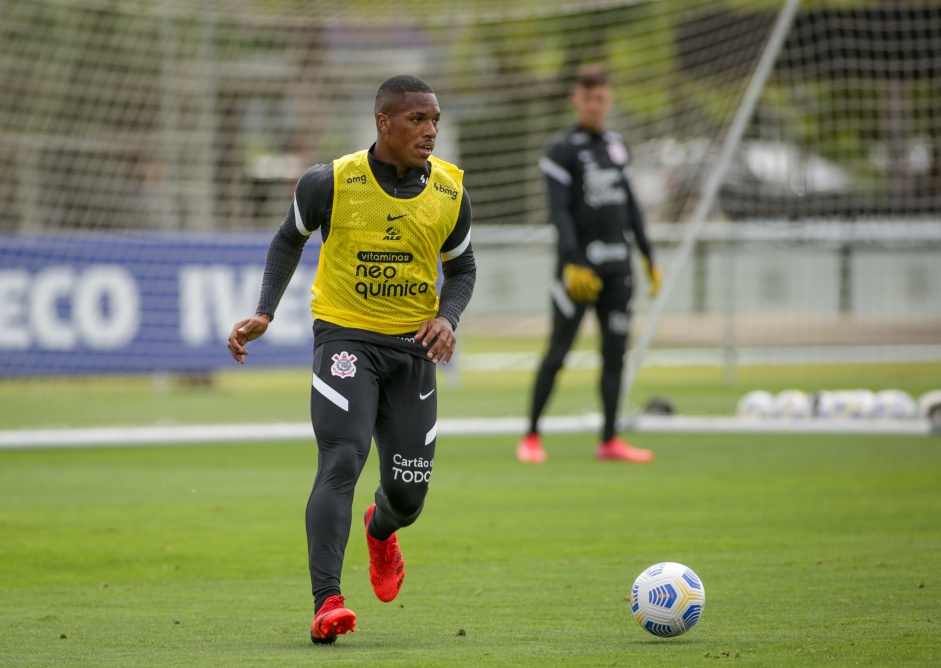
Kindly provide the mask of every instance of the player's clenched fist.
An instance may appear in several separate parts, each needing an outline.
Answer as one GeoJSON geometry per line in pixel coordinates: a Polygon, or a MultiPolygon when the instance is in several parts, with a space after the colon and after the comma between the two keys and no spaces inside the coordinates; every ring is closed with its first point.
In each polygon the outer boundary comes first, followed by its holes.
{"type": "Polygon", "coordinates": [[[592,269],[586,266],[571,264],[566,264],[563,270],[563,281],[566,291],[575,302],[582,303],[594,303],[597,299],[603,285],[602,281],[592,269]]]}

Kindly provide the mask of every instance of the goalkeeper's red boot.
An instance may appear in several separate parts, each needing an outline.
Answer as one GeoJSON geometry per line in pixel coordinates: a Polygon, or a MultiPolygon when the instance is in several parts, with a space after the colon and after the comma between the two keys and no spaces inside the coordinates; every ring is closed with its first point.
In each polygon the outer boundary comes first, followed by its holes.
{"type": "Polygon", "coordinates": [[[634,463],[648,463],[654,460],[654,454],[651,450],[647,450],[634,447],[617,437],[613,437],[599,445],[597,451],[597,459],[602,460],[613,460],[626,461],[634,463]]]}
{"type": "Polygon", "coordinates": [[[371,584],[375,594],[382,602],[389,602],[395,599],[399,592],[403,583],[405,575],[405,563],[395,533],[385,540],[379,540],[369,535],[369,524],[376,507],[374,503],[365,512],[365,519],[367,546],[370,558],[369,571],[371,584]]]}
{"type": "Polygon", "coordinates": [[[529,433],[517,444],[516,454],[518,461],[525,463],[544,463],[548,456],[542,446],[541,439],[539,435],[535,433],[529,433]]]}
{"type": "Polygon", "coordinates": [[[354,632],[356,619],[355,612],[343,606],[345,599],[341,595],[335,595],[326,599],[319,611],[317,611],[311,625],[311,641],[316,644],[331,644],[335,642],[338,635],[344,635],[348,632],[354,632]]]}

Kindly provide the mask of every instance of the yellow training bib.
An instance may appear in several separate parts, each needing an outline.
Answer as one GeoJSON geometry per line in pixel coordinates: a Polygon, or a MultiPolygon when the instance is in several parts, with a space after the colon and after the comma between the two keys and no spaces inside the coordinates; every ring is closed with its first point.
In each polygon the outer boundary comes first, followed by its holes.
{"type": "Polygon", "coordinates": [[[334,198],[329,234],[321,249],[316,277],[312,287],[311,307],[314,318],[340,325],[387,334],[400,334],[415,331],[420,323],[437,315],[438,299],[436,283],[438,276],[437,264],[441,246],[456,226],[461,202],[463,172],[455,166],[433,157],[429,182],[419,196],[409,199],[397,199],[387,194],[376,181],[369,166],[366,150],[334,160],[334,198]]]}

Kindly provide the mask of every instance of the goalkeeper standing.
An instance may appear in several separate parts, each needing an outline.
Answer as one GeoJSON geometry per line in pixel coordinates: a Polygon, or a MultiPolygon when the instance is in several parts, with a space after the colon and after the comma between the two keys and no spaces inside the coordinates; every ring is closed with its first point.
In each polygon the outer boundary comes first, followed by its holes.
{"type": "Polygon", "coordinates": [[[540,365],[533,390],[528,433],[517,446],[517,459],[527,463],[543,463],[546,459],[538,429],[540,417],[550,397],[557,375],[573,343],[586,310],[592,306],[598,319],[603,362],[600,383],[604,420],[597,458],[641,463],[653,461],[653,452],[633,447],[617,436],[616,425],[630,321],[630,302],[633,290],[629,236],[633,237],[643,257],[652,296],[656,294],[662,279],[644,229],[643,217],[629,183],[629,155],[621,135],[605,129],[606,117],[614,101],[605,67],[587,64],[578,71],[571,100],[576,113],[576,124],[552,138],[540,163],[547,184],[551,219],[558,232],[556,279],[551,286],[552,330],[548,350],[540,365]]]}
{"type": "Polygon", "coordinates": [[[270,243],[256,315],[235,324],[227,343],[234,360],[244,364],[245,344],[265,333],[311,233],[320,229],[323,241],[312,293],[314,344],[310,413],[318,450],[318,469],[306,511],[309,566],[314,604],[311,638],[315,644],[328,644],[355,628],[356,617],[340,593],[340,578],[350,530],[355,487],[375,439],[381,482],[364,516],[370,580],[376,597],[387,603],[398,595],[406,571],[396,531],[413,523],[421,513],[431,477],[435,451],[437,415],[436,363],[447,364],[455,348],[455,327],[473,292],[477,269],[470,243],[471,206],[458,168],[432,156],[441,113],[433,90],[421,79],[403,74],[385,81],[378,90],[374,110],[378,137],[373,147],[309,169],[299,180],[288,214],[270,243]],[[440,293],[436,286],[440,255],[444,277],[440,293]]]}

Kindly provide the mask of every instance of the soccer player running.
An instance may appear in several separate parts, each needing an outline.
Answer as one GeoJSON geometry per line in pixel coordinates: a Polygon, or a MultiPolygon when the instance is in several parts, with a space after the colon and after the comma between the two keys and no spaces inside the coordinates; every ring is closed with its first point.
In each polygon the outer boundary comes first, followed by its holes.
{"type": "Polygon", "coordinates": [[[381,482],[364,516],[371,586],[379,599],[388,603],[398,595],[406,571],[396,532],[414,523],[422,510],[432,472],[436,442],[437,405],[435,365],[449,362],[455,347],[455,327],[472,294],[477,272],[470,241],[472,212],[460,169],[432,156],[441,113],[433,89],[419,78],[402,74],[386,80],[378,90],[374,108],[378,137],[371,148],[311,168],[299,179],[290,211],[270,243],[256,315],[235,324],[227,344],[234,359],[244,364],[245,345],[265,333],[311,233],[319,228],[323,241],[312,292],[314,344],[310,414],[318,450],[318,469],[306,510],[309,568],[315,606],[310,637],[315,644],[333,643],[337,636],[355,630],[356,615],[344,605],[340,587],[341,571],[351,526],[354,489],[375,438],[381,482]],[[444,276],[439,295],[436,284],[439,255],[444,276]]]}
{"type": "Polygon", "coordinates": [[[628,233],[632,235],[644,259],[652,296],[656,294],[662,279],[645,232],[643,217],[629,183],[629,155],[621,135],[605,129],[606,117],[613,104],[613,94],[605,67],[593,63],[578,70],[571,101],[576,113],[576,124],[553,137],[539,163],[547,182],[551,219],[558,232],[556,279],[551,286],[552,330],[547,351],[538,370],[532,395],[528,434],[517,444],[517,459],[527,463],[543,463],[547,457],[538,431],[539,419],[551,395],[557,375],[574,340],[586,310],[593,306],[599,323],[603,363],[600,380],[604,419],[597,459],[643,463],[653,461],[654,453],[634,447],[617,436],[616,427],[624,361],[628,342],[633,281],[628,233]]]}

